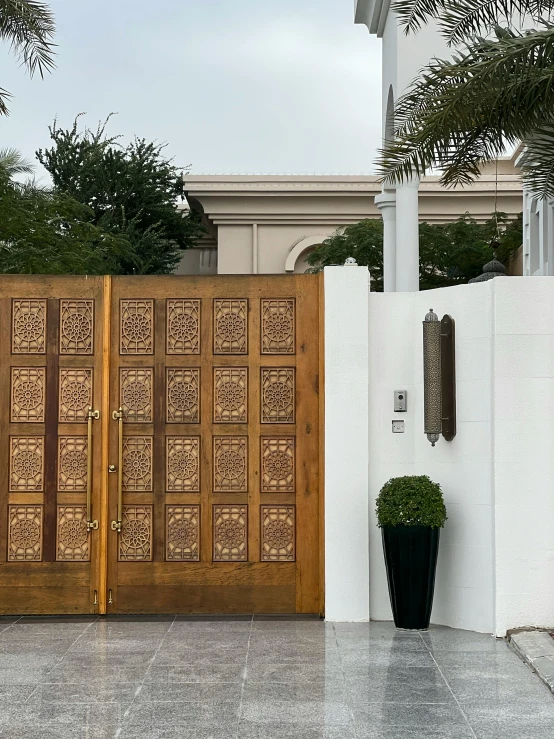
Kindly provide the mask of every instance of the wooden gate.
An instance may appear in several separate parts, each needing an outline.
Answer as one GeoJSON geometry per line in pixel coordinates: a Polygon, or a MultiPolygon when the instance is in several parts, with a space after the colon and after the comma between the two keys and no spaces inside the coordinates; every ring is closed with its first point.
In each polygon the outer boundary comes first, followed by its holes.
{"type": "Polygon", "coordinates": [[[322,613],[322,558],[320,460],[321,373],[320,366],[320,277],[312,275],[289,276],[147,277],[0,277],[0,443],[6,451],[0,470],[0,613],[322,613]]]}

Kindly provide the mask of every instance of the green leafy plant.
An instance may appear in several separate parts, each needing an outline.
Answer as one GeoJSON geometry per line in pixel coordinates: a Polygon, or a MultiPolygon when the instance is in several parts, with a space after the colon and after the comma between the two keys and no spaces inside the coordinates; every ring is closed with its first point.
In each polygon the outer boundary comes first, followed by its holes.
{"type": "Polygon", "coordinates": [[[426,526],[434,528],[442,528],[447,520],[446,510],[440,485],[434,482],[426,475],[419,476],[403,476],[390,479],[382,488],[377,500],[376,513],[379,527],[403,525],[408,526],[426,526]]]}
{"type": "Polygon", "coordinates": [[[173,272],[183,256],[183,250],[193,246],[204,232],[200,216],[177,208],[177,201],[184,198],[182,171],[165,153],[166,145],[137,138],[127,144],[122,144],[119,136],[109,136],[106,131],[111,115],[94,130],[79,128],[81,116],[77,116],[70,128],[65,129],[56,122],[49,128],[52,146],[35,152],[38,160],[52,177],[54,193],[69,196],[85,206],[92,212],[94,225],[117,238],[126,240],[131,246],[130,256],[122,255],[116,267],[117,274],[168,274],[173,272]]]}
{"type": "MultiPolygon", "coordinates": [[[[477,223],[468,213],[453,222],[442,224],[429,224],[424,222],[419,225],[420,290],[424,290],[465,283],[482,273],[483,265],[492,258],[492,252],[488,242],[496,233],[499,225],[497,258],[507,265],[522,243],[522,219],[521,214],[511,221],[505,213],[497,212],[484,223],[477,223]]],[[[344,264],[347,257],[354,257],[360,266],[368,266],[371,278],[371,291],[383,291],[383,224],[381,219],[366,219],[336,232],[314,248],[307,260],[311,272],[318,272],[326,266],[344,264]]]]}

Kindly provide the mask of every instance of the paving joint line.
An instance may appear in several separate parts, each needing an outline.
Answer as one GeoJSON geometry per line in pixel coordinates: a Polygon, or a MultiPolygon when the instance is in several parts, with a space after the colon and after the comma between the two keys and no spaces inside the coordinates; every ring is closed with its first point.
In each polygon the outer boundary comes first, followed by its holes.
{"type": "Polygon", "coordinates": [[[153,656],[150,658],[149,663],[142,680],[136,690],[132,701],[126,709],[123,715],[121,722],[122,725],[118,728],[115,735],[115,739],[119,739],[124,728],[124,724],[129,717],[132,709],[136,702],[138,696],[142,690],[146,681],[146,679],[155,660],[164,642],[176,621],[177,615],[175,615],[169,627],[162,638],[153,656]]]}
{"type": "MultiPolygon", "coordinates": [[[[77,637],[70,645],[64,653],[52,667],[44,676],[45,678],[49,676],[54,669],[56,669],[66,656],[67,656],[71,649],[88,630],[92,625],[98,621],[98,617],[91,621],[88,625],[86,629],[80,634],[77,637]]],[[[48,684],[46,680],[42,679],[31,693],[24,702],[26,704],[39,688],[43,685],[48,684]]]]}
{"type": "Polygon", "coordinates": [[[241,692],[239,702],[239,707],[235,733],[233,739],[239,739],[239,731],[242,714],[243,698],[247,680],[248,666],[248,659],[251,639],[252,637],[254,621],[254,614],[252,614],[250,630],[247,645],[246,657],[241,686],[241,692]]]}
{"type": "Polygon", "coordinates": [[[474,739],[478,739],[477,735],[474,730],[466,714],[466,713],[458,699],[443,672],[433,653],[423,637],[421,633],[418,635],[423,642],[437,668],[441,676],[448,688],[455,702],[471,732],[471,734],[474,739]]]}
{"type": "Polygon", "coordinates": [[[336,631],[335,622],[333,622],[332,627],[340,663],[345,692],[347,699],[348,708],[352,723],[352,728],[354,735],[354,739],[358,739],[358,733],[356,727],[356,722],[354,719],[354,715],[350,690],[347,684],[345,671],[343,663],[341,651],[339,645],[337,632],[336,631]]]}

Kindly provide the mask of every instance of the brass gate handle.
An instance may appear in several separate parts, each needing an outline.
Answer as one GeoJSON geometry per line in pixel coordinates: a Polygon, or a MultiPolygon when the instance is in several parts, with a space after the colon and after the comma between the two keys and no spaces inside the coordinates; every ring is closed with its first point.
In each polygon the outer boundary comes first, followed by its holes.
{"type": "MultiPolygon", "coordinates": [[[[123,468],[123,412],[121,406],[118,411],[113,411],[112,416],[113,420],[118,420],[118,464],[117,468],[118,476],[118,492],[117,515],[117,520],[113,520],[111,523],[111,529],[120,533],[122,529],[122,506],[123,508],[122,494],[123,478],[122,480],[123,468]]],[[[109,468],[113,467],[111,464],[109,468]]]]}
{"type": "Polygon", "coordinates": [[[86,514],[86,521],[87,531],[96,530],[99,528],[98,521],[92,518],[92,483],[93,467],[92,444],[92,429],[93,421],[99,419],[100,415],[98,410],[94,410],[89,406],[87,417],[88,429],[87,464],[87,491],[86,514]]]}

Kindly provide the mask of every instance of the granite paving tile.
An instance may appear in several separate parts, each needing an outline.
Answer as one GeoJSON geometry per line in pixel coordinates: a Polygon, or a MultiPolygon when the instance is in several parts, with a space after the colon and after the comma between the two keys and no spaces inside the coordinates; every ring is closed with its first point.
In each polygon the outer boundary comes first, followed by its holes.
{"type": "Polygon", "coordinates": [[[432,656],[427,650],[421,651],[389,649],[377,646],[367,651],[363,650],[346,652],[341,649],[341,657],[345,670],[349,670],[353,667],[374,666],[403,667],[432,667],[435,663],[432,656]]]}
{"type": "Polygon", "coordinates": [[[462,712],[456,704],[451,705],[420,703],[405,704],[397,703],[357,703],[352,706],[354,721],[355,725],[365,725],[377,727],[390,726],[402,726],[412,728],[419,727],[423,728],[430,727],[444,730],[453,726],[467,726],[467,722],[462,712]]]}
{"type": "Polygon", "coordinates": [[[212,665],[223,664],[246,664],[247,650],[246,644],[239,647],[232,645],[218,645],[212,648],[201,641],[196,649],[193,645],[185,645],[170,647],[163,646],[156,652],[153,664],[161,666],[167,665],[172,666],[184,664],[212,665]]]}
{"type": "Polygon", "coordinates": [[[286,664],[261,662],[253,665],[249,657],[246,674],[248,680],[263,682],[278,682],[291,683],[344,681],[344,674],[341,665],[335,662],[328,664],[324,663],[308,664],[286,664]]]}
{"type": "Polygon", "coordinates": [[[349,698],[353,705],[359,705],[379,703],[393,703],[410,704],[414,703],[427,704],[443,704],[456,703],[452,692],[445,682],[434,685],[424,684],[415,680],[411,682],[405,682],[401,683],[389,682],[373,684],[364,682],[348,682],[349,698]]]}
{"type": "Polygon", "coordinates": [[[0,711],[0,726],[4,728],[4,733],[8,734],[12,727],[58,725],[73,726],[90,726],[111,727],[121,725],[126,706],[113,703],[98,703],[94,704],[76,703],[54,703],[43,702],[35,703],[16,704],[7,711],[0,711]]]}
{"type": "Polygon", "coordinates": [[[310,727],[303,725],[300,730],[295,726],[288,724],[259,724],[241,720],[238,726],[238,739],[356,739],[355,728],[351,725],[346,726],[310,727]]]}
{"type": "Polygon", "coordinates": [[[60,684],[71,683],[93,684],[132,683],[139,683],[144,680],[148,666],[128,666],[115,663],[101,664],[93,666],[89,665],[85,668],[79,666],[78,661],[69,664],[62,661],[36,681],[60,684]]]}
{"type": "Polygon", "coordinates": [[[536,679],[530,674],[523,677],[511,678],[484,678],[476,677],[464,679],[451,676],[448,682],[456,697],[461,704],[474,704],[485,703],[498,704],[506,701],[514,703],[519,700],[528,701],[544,701],[551,697],[549,690],[543,683],[536,679]]]}
{"type": "Polygon", "coordinates": [[[319,726],[352,726],[352,716],[350,708],[346,703],[332,701],[285,701],[273,700],[269,701],[243,700],[240,718],[255,724],[294,724],[299,727],[306,726],[314,727],[319,726]]]}
{"type": "Polygon", "coordinates": [[[52,666],[43,667],[39,668],[35,667],[28,669],[24,669],[21,667],[4,667],[0,661],[0,685],[4,686],[9,685],[35,685],[40,683],[52,670],[52,666]]]}
{"type": "Polygon", "coordinates": [[[242,683],[246,670],[245,664],[216,664],[208,665],[204,664],[160,665],[153,664],[146,674],[144,683],[203,683],[222,683],[237,682],[242,683]]]}
{"type": "MultiPolygon", "coordinates": [[[[413,728],[405,727],[387,726],[379,728],[366,725],[355,725],[356,739],[476,739],[475,735],[469,726],[447,726],[443,728],[427,727],[423,728],[419,727],[413,728]]],[[[501,739],[499,736],[494,739],[501,739]]]]}
{"type": "Polygon", "coordinates": [[[243,701],[253,701],[306,702],[320,702],[324,701],[339,702],[347,702],[350,697],[346,684],[337,681],[330,683],[319,682],[292,684],[269,682],[259,682],[247,681],[244,690],[243,701]]]}
{"type": "Polygon", "coordinates": [[[205,727],[218,727],[236,725],[239,715],[240,705],[238,701],[181,701],[179,702],[153,702],[135,703],[131,708],[126,722],[129,726],[138,725],[145,726],[145,730],[149,727],[162,726],[167,724],[204,726],[205,727]]]}
{"type": "Polygon", "coordinates": [[[33,693],[36,688],[36,685],[4,685],[0,685],[0,702],[1,710],[3,710],[11,704],[25,702],[29,696],[33,693]]]}
{"type": "Polygon", "coordinates": [[[86,683],[80,684],[55,684],[43,683],[35,688],[28,698],[27,704],[44,703],[115,703],[127,705],[132,703],[142,683],[126,683],[90,684],[86,683]]]}
{"type": "Polygon", "coordinates": [[[119,739],[121,729],[119,725],[102,727],[100,726],[79,726],[74,724],[69,726],[60,725],[52,726],[44,725],[35,727],[23,726],[12,726],[0,732],[1,739],[115,739],[119,739]]]}
{"type": "Polygon", "coordinates": [[[346,684],[356,684],[360,686],[378,686],[384,684],[397,684],[408,683],[412,685],[418,684],[431,687],[445,684],[445,680],[435,663],[422,667],[415,667],[402,665],[384,666],[349,666],[345,673],[346,684]]]}
{"type": "Polygon", "coordinates": [[[236,730],[236,721],[227,726],[207,728],[196,725],[170,726],[161,726],[163,727],[148,725],[142,726],[138,725],[128,726],[124,725],[116,739],[237,739],[236,730]]]}
{"type": "Polygon", "coordinates": [[[228,683],[210,683],[206,682],[186,683],[144,683],[137,692],[135,703],[152,702],[203,701],[209,702],[214,701],[233,701],[240,702],[243,687],[240,681],[228,683]]]}

